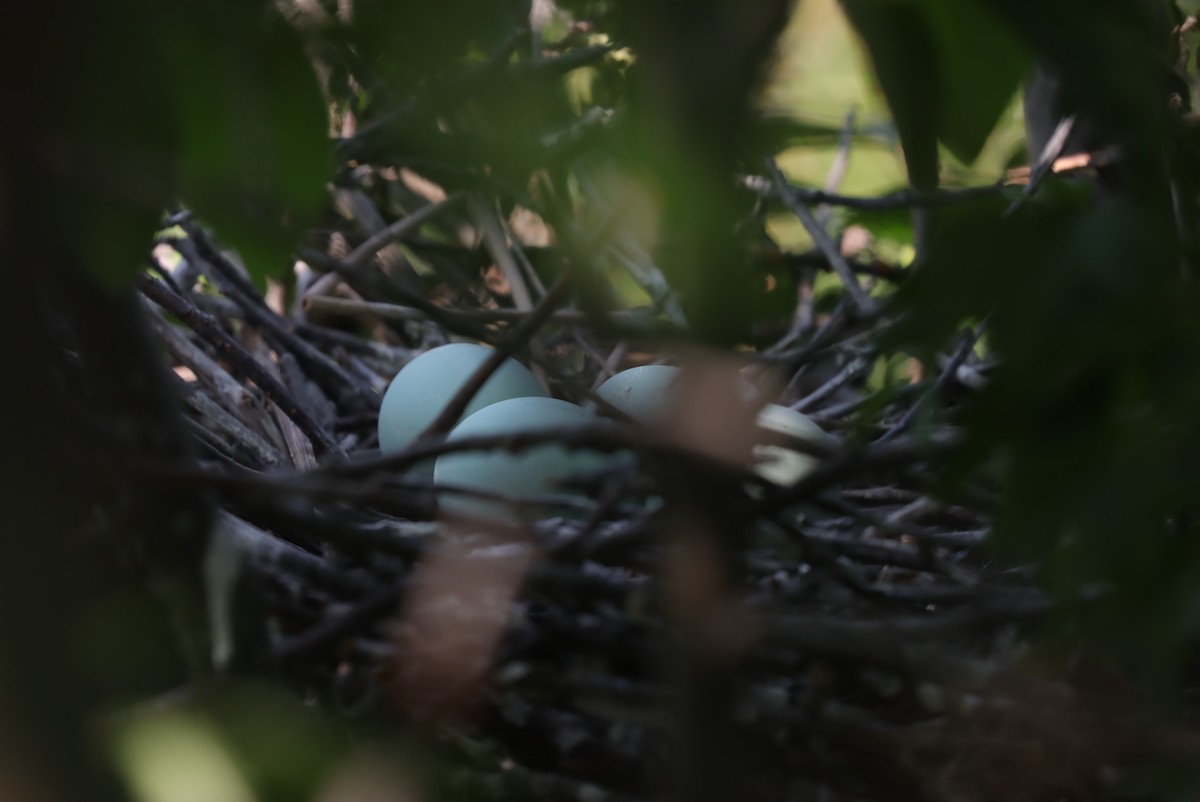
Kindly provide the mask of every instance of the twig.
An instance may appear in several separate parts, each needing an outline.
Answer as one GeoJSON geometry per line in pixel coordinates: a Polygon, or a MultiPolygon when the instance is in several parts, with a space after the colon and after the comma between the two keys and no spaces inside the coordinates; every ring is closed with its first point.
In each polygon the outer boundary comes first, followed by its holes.
{"type": "Polygon", "coordinates": [[[284,457],[277,448],[214,400],[204,390],[178,380],[182,397],[187,405],[195,412],[205,428],[221,436],[228,442],[234,443],[245,453],[254,458],[256,465],[263,466],[278,466],[284,463],[284,457]]]}
{"type": "MultiPolygon", "coordinates": [[[[962,443],[962,435],[956,431],[948,430],[930,434],[927,438],[891,441],[886,443],[875,443],[867,447],[847,446],[834,452],[815,470],[794,485],[764,499],[756,504],[755,514],[769,515],[794,503],[815,497],[816,493],[838,482],[867,471],[905,468],[917,462],[951,451],[962,443]]],[[[814,451],[813,444],[795,438],[788,446],[803,451],[814,451]]]]}
{"type": "Polygon", "coordinates": [[[475,396],[491,376],[513,352],[529,341],[550,317],[557,306],[567,295],[570,285],[564,273],[525,319],[514,328],[512,332],[499,343],[496,348],[463,385],[438,416],[417,439],[418,441],[447,433],[475,396]]]}
{"type": "Polygon", "coordinates": [[[468,210],[476,226],[482,234],[484,245],[495,264],[507,281],[514,305],[521,311],[527,311],[533,307],[532,295],[522,272],[509,248],[497,212],[476,194],[472,194],[468,200],[468,210]]]}
{"type": "MultiPolygon", "coordinates": [[[[303,338],[335,352],[342,350],[348,353],[354,353],[369,359],[392,366],[393,372],[412,358],[414,353],[411,349],[374,342],[353,334],[326,327],[300,322],[295,327],[297,334],[303,338]]],[[[343,299],[329,299],[335,301],[343,299]]]]}
{"type": "Polygon", "coordinates": [[[1004,212],[1004,217],[1012,216],[1035,194],[1045,177],[1050,174],[1075,126],[1076,119],[1075,115],[1070,115],[1060,120],[1052,134],[1045,144],[1030,174],[1029,180],[1020,196],[1014,200],[1004,212]]]}
{"type": "MultiPolygon", "coordinates": [[[[855,273],[880,279],[897,284],[906,280],[910,275],[909,271],[905,268],[883,262],[877,258],[868,263],[848,262],[855,273]]],[[[814,268],[826,271],[833,271],[832,267],[823,253],[817,247],[801,252],[779,252],[775,258],[782,264],[797,270],[802,269],[814,268]]]]}
{"type": "Polygon", "coordinates": [[[186,224],[188,238],[173,241],[176,247],[189,258],[201,259],[212,268],[213,277],[218,280],[226,294],[242,308],[248,319],[260,327],[275,345],[277,350],[290,351],[305,365],[311,375],[328,393],[351,406],[368,408],[375,405],[370,388],[358,386],[339,366],[320,351],[296,335],[264,302],[259,292],[230,260],[211,244],[206,234],[193,224],[186,224]]]}
{"type": "MultiPolygon", "coordinates": [[[[372,317],[401,321],[427,320],[431,317],[424,311],[418,308],[395,304],[324,296],[311,296],[304,299],[303,305],[308,311],[338,314],[365,318],[372,317]]],[[[532,310],[510,309],[476,309],[472,310],[442,309],[443,314],[449,319],[484,323],[503,322],[519,322],[527,318],[532,310]]],[[[576,325],[586,324],[591,319],[585,312],[569,309],[554,310],[549,319],[555,322],[576,325]]],[[[635,323],[641,320],[650,321],[646,315],[631,311],[617,311],[610,314],[614,320],[635,323]]]]}
{"type": "Polygon", "coordinates": [[[143,297],[143,308],[153,329],[172,356],[182,364],[191,369],[198,379],[214,393],[232,413],[238,414],[250,402],[248,389],[236,380],[219,364],[172,325],[165,320],[159,307],[143,297]]]}
{"type": "Polygon", "coordinates": [[[364,629],[372,626],[397,610],[406,590],[407,583],[397,583],[376,589],[344,613],[328,618],[300,634],[282,639],[273,651],[273,662],[286,666],[327,650],[345,638],[361,633],[364,629]]]}
{"type": "Polygon", "coordinates": [[[834,376],[808,395],[791,405],[792,409],[802,412],[833,394],[844,385],[862,375],[870,366],[870,359],[861,355],[855,355],[851,361],[834,376]]]}
{"type": "MultiPolygon", "coordinates": [[[[802,337],[813,326],[813,305],[814,297],[811,267],[797,269],[797,300],[791,324],[787,333],[769,349],[767,353],[777,353],[802,337]]],[[[853,142],[853,131],[856,114],[853,107],[846,117],[835,157],[826,176],[825,187],[826,192],[835,192],[844,179],[853,142]]],[[[822,229],[828,224],[832,209],[829,204],[821,204],[818,208],[815,217],[822,229]]],[[[829,268],[833,267],[818,248],[814,253],[820,256],[821,266],[829,268]]],[[[860,266],[854,265],[853,270],[858,271],[860,266]]]]}
{"type": "MultiPolygon", "coordinates": [[[[845,118],[834,159],[828,171],[824,185],[824,191],[831,193],[835,193],[844,179],[849,163],[850,152],[854,142],[854,130],[856,115],[856,109],[852,107],[845,118]]],[[[831,204],[824,203],[819,205],[815,214],[815,218],[823,229],[828,225],[831,212],[831,204]]]]}
{"type": "Polygon", "coordinates": [[[939,397],[956,377],[959,368],[969,356],[986,327],[986,320],[979,326],[964,334],[958,347],[927,394],[923,396],[905,412],[901,419],[879,438],[875,441],[881,443],[894,439],[907,430],[920,412],[931,399],[939,397]]]}
{"type": "Polygon", "coordinates": [[[404,238],[408,234],[414,232],[427,222],[465,199],[465,193],[455,193],[439,202],[430,204],[396,221],[374,234],[347,255],[341,262],[344,269],[352,272],[361,269],[372,259],[379,250],[391,243],[404,238]]]}
{"type": "Polygon", "coordinates": [[[943,642],[950,637],[1013,621],[1029,620],[1041,616],[1050,609],[1049,603],[1039,594],[1031,592],[987,601],[959,611],[947,612],[938,617],[916,616],[895,616],[849,620],[820,615],[783,615],[767,621],[770,641],[804,652],[836,656],[899,669],[907,669],[914,645],[943,642]]]}
{"type": "MultiPolygon", "coordinates": [[[[789,194],[799,203],[815,205],[829,205],[861,210],[880,211],[950,205],[1000,194],[1006,188],[1003,182],[983,186],[954,190],[936,190],[932,192],[924,192],[908,189],[873,197],[850,196],[822,190],[798,187],[785,182],[789,194]]],[[[761,196],[768,196],[779,193],[772,178],[757,176],[746,176],[742,178],[742,185],[761,196]]]]}
{"type": "Polygon", "coordinates": [[[231,337],[220,328],[212,317],[202,312],[185,299],[171,291],[160,281],[143,274],[138,281],[138,288],[143,294],[182,321],[212,346],[229,359],[236,372],[252,381],[300,427],[322,454],[328,453],[341,454],[340,449],[329,434],[295,401],[279,381],[272,376],[231,337]]]}
{"type": "MultiPolygon", "coordinates": [[[[311,441],[277,404],[272,403],[270,411],[281,436],[293,466],[302,470],[316,467],[316,461],[311,441]]],[[[266,371],[283,384],[284,379],[278,367],[271,359],[270,352],[259,338],[253,354],[266,371]]],[[[299,395],[296,402],[300,404],[299,395]]]]}
{"type": "Polygon", "coordinates": [[[519,265],[522,272],[529,284],[536,292],[538,297],[544,296],[547,290],[529,259],[522,243],[510,224],[498,213],[496,217],[507,239],[511,245],[511,250],[519,265]]]}
{"type": "Polygon", "coordinates": [[[298,401],[326,428],[331,430],[337,418],[337,407],[323,393],[317,385],[306,377],[294,356],[288,352],[278,356],[278,369],[284,384],[298,401]]]}
{"type": "Polygon", "coordinates": [[[877,312],[877,306],[859,284],[853,270],[841,253],[838,247],[806,205],[797,200],[782,173],[773,161],[768,161],[768,167],[780,198],[797,217],[808,232],[814,243],[826,257],[843,284],[860,317],[871,317],[877,312]]]}
{"type": "MultiPolygon", "coordinates": [[[[487,328],[467,319],[455,316],[424,297],[399,284],[388,281],[382,294],[398,298],[408,305],[424,312],[429,319],[448,331],[483,341],[488,341],[492,334],[487,328]]],[[[349,284],[365,297],[379,297],[379,292],[372,293],[368,291],[369,278],[365,271],[352,268],[345,263],[315,249],[303,246],[297,248],[301,257],[315,268],[336,272],[345,278],[349,284]]]]}
{"type": "Polygon", "coordinates": [[[304,580],[306,587],[318,586],[343,596],[358,596],[378,585],[362,570],[348,570],[338,567],[330,560],[312,553],[269,533],[226,511],[221,511],[222,522],[250,557],[257,563],[256,568],[261,572],[279,571],[298,576],[304,580]]]}

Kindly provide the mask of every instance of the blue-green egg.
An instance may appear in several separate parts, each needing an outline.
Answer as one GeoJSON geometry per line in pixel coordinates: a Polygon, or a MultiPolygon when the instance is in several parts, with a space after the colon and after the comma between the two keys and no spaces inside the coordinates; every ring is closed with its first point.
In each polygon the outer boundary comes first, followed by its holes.
{"type": "MultiPolygon", "coordinates": [[[[438,457],[434,472],[434,483],[447,488],[460,487],[500,494],[507,499],[526,500],[541,496],[568,494],[583,499],[582,492],[565,488],[560,485],[568,477],[592,474],[631,459],[630,455],[569,448],[553,440],[518,452],[501,450],[450,452],[438,457]]],[[[604,423],[596,414],[568,402],[552,398],[523,397],[500,401],[482,409],[462,421],[448,436],[449,443],[475,437],[582,428],[604,423]]],[[[443,510],[471,516],[513,522],[517,520],[510,506],[499,501],[446,491],[439,494],[443,510]]]]}
{"type": "MultiPolygon", "coordinates": [[[[379,413],[378,426],[379,445],[382,452],[388,454],[402,451],[433,422],[480,366],[494,351],[489,347],[468,343],[454,343],[431,349],[413,359],[396,374],[385,393],[379,413]]],[[[478,411],[500,401],[521,397],[546,397],[547,393],[529,370],[509,357],[491,376],[467,406],[457,422],[462,421],[478,411]]],[[[432,477],[433,467],[431,462],[413,468],[414,475],[432,477]]]]}
{"type": "Polygon", "coordinates": [[[648,424],[669,409],[673,386],[681,374],[679,368],[665,365],[644,365],[619,372],[604,382],[596,391],[596,395],[605,402],[637,421],[648,424]]]}
{"type": "MultiPolygon", "coordinates": [[[[680,372],[678,368],[662,365],[648,365],[621,371],[606,381],[595,391],[598,397],[640,423],[651,425],[663,416],[669,414],[680,372]]],[[[817,467],[817,459],[802,452],[772,444],[757,444],[752,448],[756,460],[752,467],[759,476],[774,484],[784,486],[793,485],[817,467]]],[[[824,444],[834,443],[834,438],[804,414],[778,404],[767,404],[758,414],[756,424],[764,429],[824,444]]]]}

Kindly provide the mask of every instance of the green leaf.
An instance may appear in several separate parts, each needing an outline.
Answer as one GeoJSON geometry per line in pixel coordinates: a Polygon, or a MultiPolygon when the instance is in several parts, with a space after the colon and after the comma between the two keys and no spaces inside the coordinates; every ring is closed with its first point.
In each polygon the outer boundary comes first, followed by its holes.
{"type": "Polygon", "coordinates": [[[923,4],[939,47],[942,88],[945,94],[943,115],[939,122],[939,137],[954,155],[966,164],[974,161],[1016,92],[1022,78],[1030,68],[1030,61],[1013,36],[987,6],[977,0],[924,0],[923,4]]]}
{"type": "Polygon", "coordinates": [[[169,101],[181,124],[182,146],[183,199],[241,254],[252,276],[258,278],[288,268],[287,260],[299,231],[317,211],[332,164],[326,114],[314,73],[296,36],[275,17],[264,19],[252,3],[246,9],[221,15],[207,26],[196,24],[175,39],[169,60],[180,79],[169,101]]]}
{"type": "Polygon", "coordinates": [[[947,99],[943,84],[942,69],[935,32],[919,1],[879,2],[875,0],[843,0],[843,8],[863,40],[870,55],[876,77],[891,110],[901,141],[911,184],[919,189],[932,189],[937,185],[938,173],[937,139],[938,125],[947,99]]]}
{"type": "Polygon", "coordinates": [[[912,345],[922,354],[940,348],[965,319],[983,317],[1009,292],[1015,291],[1031,261],[1029,254],[1041,232],[1051,224],[1040,215],[1022,215],[1006,220],[1003,213],[1011,199],[998,194],[948,206],[940,210],[942,217],[926,252],[897,293],[896,306],[903,314],[883,339],[883,349],[912,345]]]}
{"type": "Polygon", "coordinates": [[[42,234],[66,250],[103,286],[123,286],[138,270],[159,217],[174,188],[176,132],[170,117],[153,112],[155,98],[163,95],[170,83],[161,69],[156,69],[151,31],[161,32],[171,4],[123,9],[120,3],[93,3],[55,13],[47,7],[30,7],[31,17],[0,35],[0,67],[7,107],[13,111],[5,138],[6,155],[15,156],[4,169],[30,173],[18,182],[35,190],[20,200],[29,218],[45,228],[42,234]]]}
{"type": "Polygon", "coordinates": [[[53,31],[53,35],[29,35],[15,30],[4,37],[0,61],[12,109],[21,109],[21,129],[9,133],[8,144],[28,156],[17,168],[39,173],[26,183],[41,190],[27,200],[30,217],[41,220],[98,282],[113,288],[124,286],[139,272],[164,209],[181,199],[199,209],[235,246],[271,255],[249,266],[258,272],[284,266],[290,239],[285,223],[299,224],[320,198],[330,167],[326,117],[314,74],[299,41],[265,3],[238,0],[184,1],[145,5],[116,1],[79,5],[61,19],[41,8],[28,31],[53,31]]]}
{"type": "Polygon", "coordinates": [[[1037,564],[1042,583],[1062,605],[1060,625],[1090,636],[1149,671],[1171,666],[1177,648],[1200,630],[1200,594],[1195,590],[1200,554],[1193,532],[1195,480],[1190,464],[1200,446],[1200,426],[1193,411],[1200,405],[1200,379],[1183,367],[1200,361],[1195,288],[1181,281],[1177,259],[1152,212],[1138,204],[1099,203],[1070,195],[1067,181],[1014,215],[999,214],[994,202],[950,209],[923,262],[898,294],[905,317],[890,334],[894,340],[938,348],[963,319],[990,312],[989,336],[1003,361],[988,388],[966,416],[976,466],[996,460],[1003,489],[992,544],[1002,558],[1037,564]]]}
{"type": "Polygon", "coordinates": [[[847,208],[844,212],[844,221],[846,225],[858,225],[867,229],[876,239],[911,244],[914,239],[913,223],[911,209],[904,206],[895,206],[887,209],[857,208],[847,208]]]}
{"type": "Polygon", "coordinates": [[[1103,132],[1108,143],[1121,145],[1126,166],[1154,177],[1161,169],[1161,145],[1166,122],[1168,69],[1172,62],[1170,33],[1173,24],[1166,0],[1099,0],[1093,3],[1076,0],[983,0],[1037,58],[1054,69],[1063,86],[1065,112],[1078,111],[1103,132]]]}
{"type": "Polygon", "coordinates": [[[903,143],[911,184],[924,190],[936,186],[938,173],[936,144],[941,140],[962,162],[974,161],[1015,92],[1029,64],[1016,40],[987,6],[975,0],[890,0],[843,0],[843,6],[869,51],[877,80],[887,100],[903,143]]]}

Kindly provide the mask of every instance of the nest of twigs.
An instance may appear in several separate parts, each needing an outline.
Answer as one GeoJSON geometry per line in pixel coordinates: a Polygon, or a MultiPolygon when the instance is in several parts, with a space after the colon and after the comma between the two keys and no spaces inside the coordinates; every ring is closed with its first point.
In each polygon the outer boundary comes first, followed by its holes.
{"type": "MultiPolygon", "coordinates": [[[[888,320],[883,306],[856,311],[853,293],[842,293],[823,311],[805,291],[772,346],[739,355],[737,366],[775,376],[774,400],[803,411],[836,436],[838,445],[816,449],[820,467],[791,487],[767,487],[693,442],[627,425],[620,434],[583,432],[575,445],[630,449],[640,458],[634,475],[592,477],[593,509],[577,519],[529,514],[529,527],[472,526],[438,516],[438,489],[405,471],[443,446],[436,436],[399,455],[380,456],[375,435],[378,405],[390,378],[414,355],[455,338],[490,342],[535,367],[552,395],[582,403],[605,377],[628,365],[686,356],[698,374],[730,359],[681,350],[591,317],[570,288],[539,286],[528,252],[556,248],[481,204],[472,217],[497,226],[478,243],[431,243],[418,238],[419,222],[459,211],[452,196],[386,219],[373,198],[391,182],[408,192],[405,175],[361,171],[359,185],[336,191],[343,214],[297,267],[294,284],[261,291],[206,230],[182,214],[156,251],[159,275],[142,280],[145,307],[175,375],[209,486],[218,489],[221,511],[209,567],[216,660],[225,669],[278,676],[350,720],[386,720],[420,726],[453,753],[476,798],[651,799],[673,791],[682,798],[1011,800],[1089,797],[1106,789],[1146,743],[1107,688],[1101,705],[1081,678],[1036,657],[1027,636],[1048,607],[1024,571],[992,561],[987,553],[989,490],[951,502],[930,494],[938,463],[957,441],[956,412],[987,378],[970,333],[933,375],[914,373],[910,386],[885,398],[864,389],[872,361],[871,336],[888,320]],[[614,503],[614,485],[665,501],[651,512],[614,503]],[[433,264],[415,284],[403,284],[413,256],[433,264]]],[[[839,267],[865,297],[867,282],[892,278],[885,265],[851,254],[839,267]]],[[[802,288],[833,267],[826,251],[787,256],[802,288]]],[[[670,318],[662,298],[646,319],[670,318]]],[[[527,448],[519,438],[489,447],[527,448]]]]}

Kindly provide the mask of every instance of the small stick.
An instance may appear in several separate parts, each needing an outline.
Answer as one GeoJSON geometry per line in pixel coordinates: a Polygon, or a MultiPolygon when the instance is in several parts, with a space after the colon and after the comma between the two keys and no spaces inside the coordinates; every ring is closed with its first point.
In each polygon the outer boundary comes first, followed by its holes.
{"type": "Polygon", "coordinates": [[[202,312],[184,298],[174,293],[160,281],[143,274],[138,280],[138,289],[147,297],[179,319],[229,359],[236,372],[251,380],[301,428],[322,454],[329,453],[340,454],[341,450],[332,438],[291,396],[279,381],[272,376],[231,337],[220,328],[212,317],[202,312]]]}
{"type": "Polygon", "coordinates": [[[184,226],[189,238],[174,241],[174,245],[186,258],[203,260],[212,267],[212,276],[220,282],[226,295],[241,306],[247,319],[261,328],[278,350],[289,350],[304,363],[309,372],[330,394],[367,408],[374,405],[371,389],[359,386],[333,360],[294,333],[282,319],[267,307],[259,292],[228,258],[215,247],[197,226],[184,226]]]}
{"type": "Polygon", "coordinates": [[[846,366],[828,381],[808,395],[791,405],[791,409],[801,412],[831,395],[844,385],[858,377],[871,366],[868,359],[862,356],[855,356],[846,366]]]}
{"type": "Polygon", "coordinates": [[[855,273],[841,253],[839,248],[805,204],[798,201],[792,193],[792,189],[773,160],[769,160],[768,165],[777,192],[786,205],[797,217],[808,232],[814,243],[825,256],[843,284],[860,317],[868,317],[876,314],[877,306],[858,283],[855,273]]]}
{"type": "Polygon", "coordinates": [[[929,392],[910,407],[896,424],[874,442],[881,443],[894,439],[907,429],[928,401],[939,396],[957,376],[958,368],[963,365],[985,328],[986,321],[977,328],[965,333],[958,347],[929,392]]]}
{"type": "Polygon", "coordinates": [[[477,196],[472,196],[468,203],[470,214],[482,235],[484,244],[493,261],[507,280],[514,304],[519,310],[526,311],[532,308],[533,302],[530,290],[523,274],[507,244],[505,234],[499,222],[497,213],[477,196]]]}
{"type": "Polygon", "coordinates": [[[174,359],[191,369],[198,379],[216,395],[230,411],[238,414],[250,402],[248,389],[231,376],[225,369],[166,320],[158,306],[143,298],[143,305],[151,326],[174,359]]]}
{"type": "MultiPolygon", "coordinates": [[[[293,464],[297,469],[304,470],[315,468],[317,464],[313,450],[312,442],[296,424],[277,404],[272,403],[270,411],[293,464]]],[[[260,338],[259,337],[253,355],[273,377],[283,383],[283,377],[277,365],[272,361],[270,351],[260,338]]]]}
{"type": "Polygon", "coordinates": [[[432,219],[445,210],[455,205],[466,196],[462,193],[456,193],[448,196],[445,200],[425,206],[387,226],[369,237],[342,260],[343,266],[352,272],[361,269],[379,250],[413,232],[426,222],[432,219]]]}
{"type": "MultiPolygon", "coordinates": [[[[213,432],[221,442],[238,447],[248,456],[253,457],[259,465],[276,466],[283,463],[284,459],[277,448],[248,426],[199,387],[180,381],[180,391],[186,404],[192,409],[204,424],[204,428],[213,432]]],[[[233,457],[232,453],[225,456],[233,457]]]]}
{"type": "MultiPolygon", "coordinates": [[[[788,185],[789,194],[798,202],[806,204],[838,206],[851,209],[881,211],[912,208],[924,208],[956,204],[1001,193],[1005,187],[1003,180],[993,184],[954,190],[939,189],[931,192],[922,192],[906,189],[875,197],[850,196],[819,189],[812,189],[788,185]]],[[[761,196],[768,196],[777,192],[772,179],[752,175],[743,177],[740,182],[745,188],[761,196]]]]}
{"type": "Polygon", "coordinates": [[[1004,217],[1009,217],[1016,213],[1035,193],[1047,175],[1053,171],[1054,166],[1074,128],[1076,120],[1075,114],[1061,119],[1039,155],[1037,161],[1031,170],[1029,179],[1020,197],[1014,200],[1004,212],[1004,217]]]}
{"type": "MultiPolygon", "coordinates": [[[[414,307],[395,304],[325,296],[309,296],[304,299],[303,308],[308,311],[330,313],[368,318],[372,317],[400,321],[416,321],[432,319],[425,311],[414,307]]],[[[443,309],[443,313],[450,318],[482,322],[518,322],[528,317],[531,311],[527,309],[481,309],[468,311],[449,309],[443,309]]],[[[556,322],[581,325],[591,319],[583,312],[567,309],[554,311],[550,318],[556,322]]],[[[635,319],[639,317],[638,313],[617,311],[610,314],[616,319],[626,318],[635,319]]]]}

